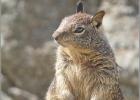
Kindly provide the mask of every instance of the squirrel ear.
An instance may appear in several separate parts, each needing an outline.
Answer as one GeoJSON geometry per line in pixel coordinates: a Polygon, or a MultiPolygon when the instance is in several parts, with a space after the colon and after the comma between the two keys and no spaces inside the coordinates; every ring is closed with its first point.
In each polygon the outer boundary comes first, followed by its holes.
{"type": "Polygon", "coordinates": [[[92,21],[93,25],[97,27],[97,29],[100,25],[101,26],[103,18],[104,14],[105,16],[105,11],[100,11],[96,13],[94,17],[93,15],[92,21]]]}
{"type": "Polygon", "coordinates": [[[84,10],[83,3],[81,0],[79,0],[77,4],[76,13],[81,12],[85,11],[84,10]]]}

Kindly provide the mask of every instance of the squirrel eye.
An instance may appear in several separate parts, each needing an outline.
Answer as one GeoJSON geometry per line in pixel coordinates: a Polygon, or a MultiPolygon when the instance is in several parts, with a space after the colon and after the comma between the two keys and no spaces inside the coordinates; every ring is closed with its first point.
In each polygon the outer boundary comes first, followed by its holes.
{"type": "Polygon", "coordinates": [[[77,27],[74,32],[76,33],[80,33],[84,31],[85,29],[82,27],[77,27]]]}

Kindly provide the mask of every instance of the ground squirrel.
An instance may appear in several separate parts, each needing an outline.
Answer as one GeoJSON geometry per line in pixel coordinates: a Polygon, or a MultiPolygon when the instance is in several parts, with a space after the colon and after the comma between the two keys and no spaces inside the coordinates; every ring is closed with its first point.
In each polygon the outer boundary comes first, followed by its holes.
{"type": "Polygon", "coordinates": [[[57,60],[55,68],[56,70],[55,76],[49,88],[47,93],[46,100],[124,100],[119,86],[117,64],[116,64],[113,52],[109,44],[102,31],[100,31],[100,27],[102,23],[103,16],[105,15],[105,11],[101,11],[97,12],[94,16],[88,14],[83,11],[83,5],[81,1],[79,3],[78,1],[76,13],[70,16],[64,18],[61,23],[57,30],[53,33],[53,38],[61,45],[58,47],[57,54],[57,60]]]}

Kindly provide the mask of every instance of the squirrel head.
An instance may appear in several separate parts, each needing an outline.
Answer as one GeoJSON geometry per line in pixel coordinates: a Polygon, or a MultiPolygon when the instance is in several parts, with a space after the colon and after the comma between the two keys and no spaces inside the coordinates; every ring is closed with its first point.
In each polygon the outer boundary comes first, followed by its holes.
{"type": "Polygon", "coordinates": [[[97,42],[96,39],[99,38],[100,40],[101,36],[99,34],[99,27],[101,26],[103,17],[105,14],[105,12],[104,11],[100,11],[95,14],[96,15],[91,15],[84,12],[83,4],[80,0],[77,5],[76,13],[70,16],[64,18],[57,29],[53,34],[53,38],[62,46],[67,47],[74,47],[84,48],[88,47],[94,44],[91,44],[91,42],[93,43],[94,41],[97,42]]]}

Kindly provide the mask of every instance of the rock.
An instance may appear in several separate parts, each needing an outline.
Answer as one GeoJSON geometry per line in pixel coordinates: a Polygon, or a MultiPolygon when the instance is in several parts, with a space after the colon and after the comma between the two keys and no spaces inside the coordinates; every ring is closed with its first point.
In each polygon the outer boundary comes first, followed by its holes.
{"type": "Polygon", "coordinates": [[[8,93],[11,95],[14,100],[39,100],[39,98],[34,94],[30,93],[27,91],[20,89],[16,87],[12,87],[8,89],[8,93]]]}
{"type": "Polygon", "coordinates": [[[116,59],[118,64],[123,67],[123,68],[132,70],[133,71],[136,69],[138,69],[138,61],[139,57],[137,56],[139,51],[138,48],[139,41],[138,36],[138,23],[137,19],[138,13],[137,14],[133,14],[135,13],[135,9],[133,5],[128,5],[127,0],[118,0],[116,1],[104,0],[101,5],[100,9],[104,9],[106,10],[106,14],[103,20],[103,22],[104,30],[107,35],[109,41],[115,53],[116,59]],[[126,38],[127,36],[127,40],[126,38]]]}
{"type": "MultiPolygon", "coordinates": [[[[46,92],[48,87],[49,86],[52,79],[54,75],[55,53],[56,47],[53,42],[46,42],[43,47],[35,49],[29,46],[23,49],[22,53],[24,54],[22,55],[18,55],[18,58],[15,54],[15,57],[13,56],[16,63],[6,60],[6,63],[3,64],[4,67],[2,67],[2,73],[4,74],[5,78],[9,80],[12,86],[16,86],[16,87],[24,90],[36,95],[40,98],[44,98],[46,92]],[[23,59],[18,59],[21,58],[23,59]]],[[[16,94],[17,92],[14,94],[17,95],[19,98],[21,95],[16,94]]],[[[14,90],[16,90],[15,88],[14,90]]]]}
{"type": "Polygon", "coordinates": [[[13,100],[12,97],[8,96],[8,95],[1,91],[0,92],[0,100],[13,100]]]}

